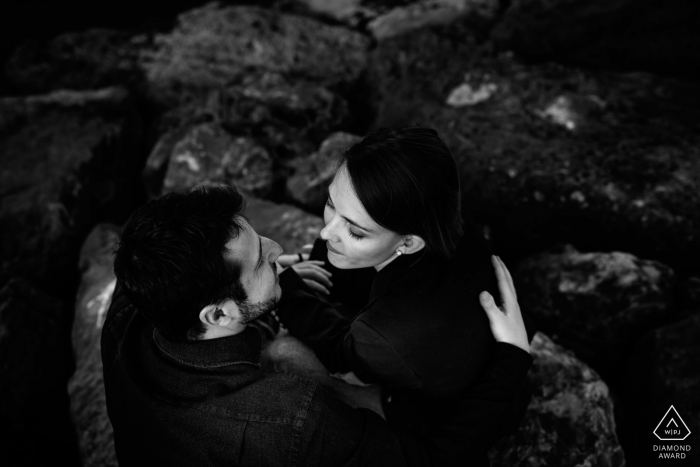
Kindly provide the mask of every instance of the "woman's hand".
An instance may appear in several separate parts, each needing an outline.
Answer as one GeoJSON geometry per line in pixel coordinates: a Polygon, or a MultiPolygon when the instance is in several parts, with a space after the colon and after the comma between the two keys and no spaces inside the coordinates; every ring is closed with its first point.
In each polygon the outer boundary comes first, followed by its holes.
{"type": "Polygon", "coordinates": [[[283,269],[290,267],[295,270],[298,274],[310,288],[324,294],[330,294],[328,288],[333,286],[330,278],[333,274],[323,268],[324,261],[309,261],[308,258],[313,245],[307,244],[302,247],[301,253],[289,255],[280,255],[277,260],[278,265],[283,269]]]}
{"type": "Polygon", "coordinates": [[[302,261],[291,266],[310,288],[321,293],[326,294],[330,294],[329,288],[333,285],[330,280],[332,273],[323,268],[324,262],[322,261],[302,261]]]}
{"type": "Polygon", "coordinates": [[[504,263],[496,256],[491,256],[492,262],[497,276],[499,289],[503,302],[501,306],[497,306],[493,297],[486,290],[480,294],[480,301],[489,318],[491,329],[496,341],[510,343],[530,353],[530,347],[526,330],[518,303],[515,288],[510,274],[504,263]]]}
{"type": "Polygon", "coordinates": [[[289,267],[300,262],[308,260],[311,251],[313,247],[310,243],[302,247],[300,253],[294,254],[283,254],[278,257],[277,262],[282,269],[289,267]]]}

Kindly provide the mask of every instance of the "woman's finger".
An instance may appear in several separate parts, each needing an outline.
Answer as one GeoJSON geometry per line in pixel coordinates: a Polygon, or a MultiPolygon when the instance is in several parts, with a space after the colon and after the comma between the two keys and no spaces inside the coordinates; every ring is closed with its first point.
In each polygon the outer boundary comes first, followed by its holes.
{"type": "Polygon", "coordinates": [[[494,255],[491,256],[492,264],[494,268],[497,278],[498,286],[503,303],[507,313],[513,302],[516,301],[512,294],[511,289],[510,283],[507,278],[505,271],[498,258],[494,255]]]}
{"type": "Polygon", "coordinates": [[[500,257],[501,256],[497,256],[497,258],[501,265],[504,271],[510,285],[512,289],[514,297],[518,298],[517,297],[517,292],[511,275],[507,267],[503,261],[500,257]]]}
{"type": "Polygon", "coordinates": [[[301,247],[301,253],[307,253],[307,254],[311,252],[313,248],[313,245],[311,244],[306,244],[301,247]]]}
{"type": "Polygon", "coordinates": [[[296,272],[304,279],[310,279],[321,283],[327,287],[332,287],[332,283],[329,278],[315,269],[308,268],[296,272]]]}
{"type": "Polygon", "coordinates": [[[312,270],[317,272],[327,277],[332,277],[332,273],[319,265],[315,264],[311,262],[303,262],[305,263],[300,263],[294,266],[294,269],[298,272],[296,273],[301,273],[301,271],[305,271],[312,270]]]}
{"type": "Polygon", "coordinates": [[[328,289],[314,280],[304,279],[304,282],[312,289],[327,295],[330,293],[328,289]]]}

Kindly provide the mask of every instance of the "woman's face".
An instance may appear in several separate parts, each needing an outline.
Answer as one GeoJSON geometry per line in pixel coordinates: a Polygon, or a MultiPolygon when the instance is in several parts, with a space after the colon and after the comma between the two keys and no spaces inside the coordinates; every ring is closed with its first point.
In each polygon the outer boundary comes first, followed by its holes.
{"type": "Polygon", "coordinates": [[[370,267],[374,267],[378,270],[396,258],[396,249],[404,243],[401,236],[377,224],[368,214],[355,193],[346,169],[341,166],[329,188],[329,195],[324,212],[325,227],[320,234],[327,243],[329,262],[340,269],[348,269],[370,267]]]}

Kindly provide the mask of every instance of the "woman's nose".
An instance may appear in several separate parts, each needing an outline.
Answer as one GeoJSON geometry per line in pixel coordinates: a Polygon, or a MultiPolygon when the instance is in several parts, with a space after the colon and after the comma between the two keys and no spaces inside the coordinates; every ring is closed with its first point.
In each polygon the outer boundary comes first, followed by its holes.
{"type": "Polygon", "coordinates": [[[337,234],[336,235],[337,230],[336,226],[335,217],[333,217],[323,228],[320,233],[321,238],[325,240],[336,240],[337,234]]]}

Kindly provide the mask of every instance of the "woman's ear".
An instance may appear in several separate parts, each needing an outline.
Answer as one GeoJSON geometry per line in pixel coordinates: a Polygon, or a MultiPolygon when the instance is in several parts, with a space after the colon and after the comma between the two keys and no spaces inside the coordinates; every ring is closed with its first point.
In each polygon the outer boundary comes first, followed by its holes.
{"type": "Polygon", "coordinates": [[[398,248],[401,250],[402,254],[411,254],[416,253],[420,251],[425,248],[426,244],[422,237],[415,235],[407,235],[403,237],[403,245],[398,248]]]}

